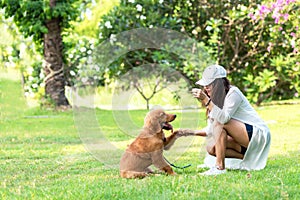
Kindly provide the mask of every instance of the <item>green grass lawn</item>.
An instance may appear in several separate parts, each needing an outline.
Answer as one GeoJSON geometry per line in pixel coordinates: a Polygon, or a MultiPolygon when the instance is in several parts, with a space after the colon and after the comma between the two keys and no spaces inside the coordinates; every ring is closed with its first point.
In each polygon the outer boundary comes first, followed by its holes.
{"type": "MultiPolygon", "coordinates": [[[[203,140],[197,138],[174,164],[181,166],[192,163],[192,166],[184,170],[174,169],[178,175],[174,176],[168,176],[161,174],[138,180],[131,180],[121,179],[117,168],[110,168],[86,150],[76,128],[72,110],[63,112],[42,110],[38,108],[28,108],[26,102],[22,96],[21,87],[18,81],[9,79],[2,73],[0,79],[0,199],[273,199],[300,199],[300,150],[300,104],[286,105],[275,105],[256,108],[264,120],[268,122],[272,136],[272,143],[267,166],[263,171],[241,171],[231,170],[226,174],[215,177],[204,177],[200,175],[196,166],[202,163],[204,154],[201,148],[203,140]]],[[[110,111],[102,110],[96,110],[95,112],[102,131],[113,144],[118,144],[122,150],[132,137],[122,131],[116,123],[115,115],[110,111]]],[[[130,111],[130,116],[136,127],[142,126],[145,110],[130,111]]],[[[181,126],[180,119],[173,123],[175,129],[181,126]]],[[[205,126],[204,120],[200,120],[198,127],[205,126]]],[[[188,120],[193,124],[193,113],[188,120]]],[[[184,114],[174,110],[179,115],[179,119],[184,114]]],[[[199,115],[204,116],[203,110],[199,115]]]]}

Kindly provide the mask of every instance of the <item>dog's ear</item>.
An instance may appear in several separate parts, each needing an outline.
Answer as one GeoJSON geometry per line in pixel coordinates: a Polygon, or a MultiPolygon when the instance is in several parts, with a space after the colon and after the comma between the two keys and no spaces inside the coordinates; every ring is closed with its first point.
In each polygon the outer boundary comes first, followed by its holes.
{"type": "Polygon", "coordinates": [[[153,133],[157,133],[161,131],[162,129],[162,128],[160,124],[158,119],[152,115],[151,114],[147,114],[144,120],[144,128],[151,129],[149,130],[153,133]]]}

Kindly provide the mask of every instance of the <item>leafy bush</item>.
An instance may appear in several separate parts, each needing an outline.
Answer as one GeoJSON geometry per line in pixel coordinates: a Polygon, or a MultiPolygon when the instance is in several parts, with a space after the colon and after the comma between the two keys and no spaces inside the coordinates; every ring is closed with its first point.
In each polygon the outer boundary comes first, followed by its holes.
{"type": "MultiPolygon", "coordinates": [[[[131,0],[122,0],[119,6],[115,7],[109,14],[103,16],[99,24],[99,41],[101,42],[107,39],[113,40],[118,33],[136,28],[145,27],[149,28],[158,27],[166,28],[182,32],[195,39],[205,47],[212,57],[212,59],[225,66],[228,72],[232,83],[241,88],[244,92],[248,92],[248,96],[252,102],[259,104],[264,100],[273,99],[281,99],[292,98],[297,91],[299,92],[299,70],[295,71],[299,68],[299,53],[296,46],[299,44],[298,28],[299,20],[296,20],[299,13],[299,2],[289,1],[284,5],[285,9],[280,11],[289,13],[290,18],[282,24],[277,24],[271,16],[268,16],[262,20],[257,20],[253,18],[262,6],[259,5],[261,1],[254,2],[244,1],[217,1],[203,2],[190,0],[186,1],[179,0],[173,1],[154,0],[150,1],[146,0],[137,1],[131,0]],[[274,60],[283,57],[287,65],[280,65],[274,66],[274,60]],[[290,33],[290,35],[278,32],[279,26],[290,33]]],[[[110,77],[116,76],[129,70],[134,65],[122,65],[122,57],[116,65],[112,65],[106,70],[110,77]]],[[[193,75],[193,71],[197,70],[197,66],[185,66],[183,60],[179,67],[181,72],[193,83],[199,78],[199,71],[193,75]]],[[[136,55],[131,55],[132,60],[131,64],[138,59],[136,55]]],[[[152,61],[145,56],[143,60],[152,61]]],[[[169,61],[171,64],[174,60],[169,61]]]]}
{"type": "MultiPolygon", "coordinates": [[[[64,38],[65,52],[65,73],[69,86],[82,82],[94,85],[104,85],[132,69],[146,63],[153,63],[162,66],[166,65],[180,72],[192,85],[199,79],[205,63],[216,62],[222,65],[227,69],[231,82],[243,90],[251,101],[259,105],[262,101],[294,98],[300,91],[300,70],[299,46],[300,42],[299,19],[300,2],[293,0],[277,0],[273,2],[237,0],[231,1],[223,0],[219,1],[173,0],[121,0],[119,5],[114,8],[100,19],[97,39],[73,35],[64,38]],[[160,49],[151,48],[135,50],[127,53],[105,66],[98,64],[111,57],[108,52],[95,52],[95,47],[106,42],[110,42],[120,48],[125,41],[115,41],[118,34],[140,28],[156,29],[156,27],[174,30],[196,41],[196,46],[200,49],[198,62],[188,57],[181,57],[173,53],[165,46],[160,49]],[[203,59],[203,65],[198,63],[203,59]]],[[[69,12],[65,7],[60,13],[69,12]]],[[[179,52],[180,45],[174,52],[179,52]]],[[[40,10],[38,9],[33,14],[40,10]]]]}

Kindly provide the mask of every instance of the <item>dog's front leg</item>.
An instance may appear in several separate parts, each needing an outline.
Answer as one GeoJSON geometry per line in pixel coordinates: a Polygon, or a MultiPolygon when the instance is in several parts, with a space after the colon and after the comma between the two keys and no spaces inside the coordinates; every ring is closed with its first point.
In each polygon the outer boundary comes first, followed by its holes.
{"type": "Polygon", "coordinates": [[[175,142],[177,138],[176,134],[178,133],[176,131],[174,132],[168,137],[164,139],[164,150],[169,150],[171,147],[175,142]]]}
{"type": "Polygon", "coordinates": [[[152,154],[151,157],[153,165],[160,170],[165,172],[166,173],[170,175],[174,175],[176,174],[171,167],[165,160],[163,156],[163,150],[160,150],[158,151],[150,153],[152,154]]]}

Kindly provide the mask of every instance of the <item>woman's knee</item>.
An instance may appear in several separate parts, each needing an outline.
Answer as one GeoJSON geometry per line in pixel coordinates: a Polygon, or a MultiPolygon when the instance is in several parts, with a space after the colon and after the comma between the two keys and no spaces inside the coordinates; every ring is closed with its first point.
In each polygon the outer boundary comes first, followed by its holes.
{"type": "Polygon", "coordinates": [[[215,150],[215,146],[207,146],[206,149],[208,153],[209,154],[213,156],[215,156],[216,155],[215,150]]]}

